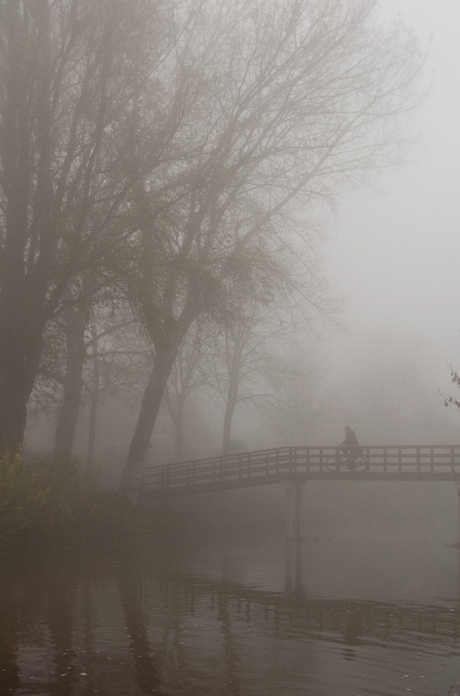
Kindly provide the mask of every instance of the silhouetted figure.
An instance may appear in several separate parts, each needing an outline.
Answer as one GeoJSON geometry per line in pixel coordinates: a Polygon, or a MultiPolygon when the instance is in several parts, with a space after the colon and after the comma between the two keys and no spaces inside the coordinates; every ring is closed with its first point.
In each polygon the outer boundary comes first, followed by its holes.
{"type": "Polygon", "coordinates": [[[341,444],[341,450],[347,457],[349,465],[353,464],[354,461],[361,451],[355,432],[348,426],[346,425],[345,430],[346,435],[344,440],[341,444]]]}

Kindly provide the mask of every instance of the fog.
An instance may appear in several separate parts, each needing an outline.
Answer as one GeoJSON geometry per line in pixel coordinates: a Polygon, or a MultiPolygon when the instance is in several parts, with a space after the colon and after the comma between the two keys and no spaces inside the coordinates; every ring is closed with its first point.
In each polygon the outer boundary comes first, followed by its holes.
{"type": "MultiPolygon", "coordinates": [[[[458,441],[459,416],[453,407],[445,410],[443,396],[456,393],[450,380],[449,363],[458,364],[460,334],[457,261],[459,208],[458,181],[460,100],[457,67],[460,62],[460,49],[457,33],[460,9],[455,0],[443,0],[435,6],[427,0],[385,0],[382,8],[389,19],[399,15],[425,42],[432,38],[429,62],[434,74],[431,90],[417,113],[411,116],[414,133],[421,134],[402,166],[373,178],[367,187],[342,189],[334,214],[325,214],[323,221],[323,242],[317,249],[332,296],[342,303],[342,311],[334,316],[335,325],[323,326],[318,337],[309,332],[296,336],[297,347],[292,359],[299,361],[306,376],[299,400],[304,402],[290,424],[274,428],[257,410],[238,405],[232,422],[232,438],[250,449],[297,444],[332,444],[342,441],[345,423],[353,426],[362,444],[427,444],[454,443],[458,441]]],[[[138,413],[142,393],[123,391],[106,400],[100,407],[96,446],[98,464],[104,482],[116,486],[138,413]]],[[[184,460],[221,452],[223,403],[202,393],[191,398],[191,409],[200,414],[202,446],[185,441],[184,460]]],[[[29,417],[26,446],[34,451],[50,450],[56,417],[29,417]]],[[[164,463],[173,459],[171,448],[164,450],[165,422],[156,424],[149,463],[164,463]]],[[[83,462],[88,438],[88,407],[83,405],[74,450],[75,457],[83,462]]]]}
{"type": "MultiPolygon", "coordinates": [[[[322,374],[316,397],[319,403],[327,391],[329,404],[317,416],[313,432],[305,422],[305,439],[297,434],[293,443],[265,431],[263,436],[247,414],[239,412],[235,419],[235,437],[242,437],[260,447],[270,444],[324,444],[342,440],[344,424],[352,424],[362,442],[367,444],[458,443],[460,416],[452,409],[445,409],[442,395],[455,395],[455,387],[451,384],[449,364],[460,364],[460,300],[457,296],[460,204],[458,192],[458,162],[460,158],[460,95],[457,67],[460,63],[460,47],[456,28],[460,19],[460,6],[453,0],[445,0],[435,5],[431,1],[386,0],[382,7],[389,17],[400,16],[422,39],[431,40],[430,65],[433,71],[433,82],[429,94],[413,120],[421,135],[402,167],[374,178],[368,187],[342,191],[336,213],[325,222],[326,241],[323,246],[324,272],[336,297],[344,300],[344,308],[338,319],[343,329],[329,328],[319,341],[305,337],[306,344],[313,345],[314,362],[322,374]]],[[[210,416],[218,433],[219,418],[213,411],[210,416]]]]}
{"type": "MultiPolygon", "coordinates": [[[[320,240],[311,243],[335,310],[300,320],[285,321],[278,306],[264,314],[249,346],[238,398],[226,432],[229,385],[227,323],[209,300],[214,326],[198,325],[199,312],[181,337],[179,352],[206,346],[196,381],[183,404],[176,374],[187,361],[175,360],[166,397],[148,406],[155,430],[139,429],[137,460],[130,450],[162,346],[174,363],[176,311],[196,270],[179,286],[169,315],[153,294],[146,315],[156,327],[153,339],[139,315],[128,313],[140,295],[120,296],[98,298],[90,324],[77,335],[91,347],[82,360],[78,426],[69,446],[75,467],[95,495],[94,511],[103,500],[115,501],[113,516],[119,515],[121,497],[98,493],[120,491],[128,498],[135,486],[123,485],[127,464],[151,469],[157,477],[138,508],[140,523],[126,547],[108,535],[96,554],[93,570],[68,548],[43,574],[29,571],[11,603],[7,589],[4,613],[14,606],[14,624],[28,626],[20,611],[31,611],[25,644],[19,657],[13,640],[11,665],[30,659],[35,633],[49,662],[56,651],[56,679],[76,680],[123,671],[118,688],[133,694],[157,691],[163,693],[307,693],[354,694],[375,691],[393,696],[407,683],[418,694],[444,693],[458,675],[459,497],[450,468],[443,481],[433,481],[433,456],[405,471],[401,459],[387,468],[387,454],[367,464],[369,481],[350,465],[336,475],[324,456],[303,470],[289,451],[280,475],[279,460],[257,460],[259,474],[277,485],[253,485],[250,457],[224,459],[224,454],[291,446],[336,446],[343,440],[345,425],[353,427],[362,446],[460,444],[460,412],[444,399],[460,396],[449,367],[460,369],[460,301],[458,297],[460,116],[459,43],[460,2],[451,0],[382,0],[382,10],[389,20],[399,14],[430,47],[433,86],[416,113],[408,115],[418,139],[408,151],[403,165],[375,175],[366,185],[341,188],[333,211],[320,209],[320,240]],[[187,479],[174,490],[174,478],[157,467],[177,463],[187,479]],[[214,458],[204,474],[188,461],[214,458]],[[111,312],[119,318],[123,333],[111,335],[111,312]],[[423,628],[423,615],[438,617],[439,627],[423,628]],[[302,626],[302,606],[317,619],[302,626]],[[296,588],[289,576],[304,575],[296,588]],[[300,555],[287,559],[294,543],[300,555]],[[74,650],[83,635],[86,646],[74,650]],[[76,654],[79,669],[69,667],[76,654]],[[139,690],[124,685],[130,678],[139,690]]],[[[46,374],[29,403],[24,457],[47,461],[53,446],[66,369],[62,360],[48,383],[46,374]]],[[[248,316],[267,286],[259,278],[239,295],[238,274],[224,318],[241,299],[249,304],[248,316]]],[[[245,216],[235,207],[227,231],[238,249],[245,216]]],[[[54,347],[65,343],[59,315],[48,359],[54,370],[54,347]]],[[[143,297],[159,284],[153,253],[143,297]]],[[[69,306],[74,319],[83,308],[79,285],[69,306]]],[[[152,193],[147,184],[136,193],[141,201],[152,193]]],[[[160,269],[177,267],[173,253],[160,269]]],[[[150,219],[143,208],[136,232],[150,219]]],[[[195,217],[194,183],[189,215],[195,217]]],[[[142,477],[133,475],[137,495],[142,477]]]]}
{"type": "MultiPolygon", "coordinates": [[[[430,63],[434,70],[432,90],[420,113],[425,134],[413,153],[413,162],[378,179],[373,190],[362,190],[342,194],[340,210],[333,224],[333,235],[327,246],[327,271],[335,280],[335,290],[348,301],[344,319],[349,332],[334,337],[331,349],[338,375],[351,372],[359,354],[369,359],[376,342],[387,343],[390,351],[398,344],[402,360],[414,366],[422,359],[421,371],[438,413],[443,409],[437,390],[451,394],[450,375],[447,363],[458,363],[459,344],[458,251],[458,222],[460,218],[458,183],[460,96],[457,67],[460,61],[460,47],[456,30],[460,16],[460,6],[453,0],[438,2],[404,0],[400,2],[385,1],[384,6],[388,13],[399,14],[420,36],[432,38],[430,63]]],[[[359,405],[347,403],[347,419],[352,421],[359,410],[359,405]]],[[[460,425],[455,417],[447,412],[446,417],[455,429],[460,425]]]]}

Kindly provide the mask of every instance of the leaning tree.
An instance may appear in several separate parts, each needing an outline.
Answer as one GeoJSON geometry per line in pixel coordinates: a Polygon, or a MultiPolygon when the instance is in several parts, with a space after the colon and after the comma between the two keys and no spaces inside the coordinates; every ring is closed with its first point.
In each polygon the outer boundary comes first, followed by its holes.
{"type": "Polygon", "coordinates": [[[275,255],[295,232],[308,241],[313,232],[302,228],[299,211],[333,199],[342,184],[366,180],[370,173],[400,162],[408,137],[406,117],[420,103],[426,57],[414,35],[399,22],[387,25],[379,19],[377,3],[370,0],[295,0],[291,2],[248,0],[233,4],[222,0],[210,3],[193,0],[175,4],[176,47],[155,77],[162,90],[162,110],[181,114],[180,125],[165,147],[162,165],[139,188],[133,204],[139,213],[135,242],[139,261],[133,263],[130,286],[132,300],[144,320],[154,347],[154,359],[126,464],[122,485],[126,489],[137,479],[144,462],[163,393],[180,344],[196,317],[205,312],[224,319],[233,302],[228,288],[237,286],[251,294],[253,272],[267,254],[275,255]]]}

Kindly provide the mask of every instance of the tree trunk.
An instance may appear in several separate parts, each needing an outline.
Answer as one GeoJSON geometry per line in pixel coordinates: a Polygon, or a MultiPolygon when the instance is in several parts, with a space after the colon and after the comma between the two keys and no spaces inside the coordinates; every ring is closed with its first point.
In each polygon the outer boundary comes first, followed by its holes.
{"type": "Polygon", "coordinates": [[[166,387],[164,394],[164,399],[172,422],[173,430],[174,452],[175,461],[183,461],[184,445],[184,418],[185,402],[187,397],[185,392],[179,392],[173,395],[169,391],[166,387]]]}
{"type": "Polygon", "coordinates": [[[179,398],[177,408],[173,422],[174,434],[174,445],[175,461],[182,461],[184,457],[184,402],[179,398]]]}
{"type": "Polygon", "coordinates": [[[93,377],[93,385],[90,404],[89,427],[86,475],[87,479],[91,479],[94,475],[94,455],[96,435],[97,415],[100,391],[99,359],[98,358],[97,339],[93,348],[93,362],[94,366],[93,377]]]}
{"type": "Polygon", "coordinates": [[[138,490],[140,485],[143,467],[147,458],[152,434],[163,396],[177,353],[178,346],[175,340],[158,348],[150,378],[145,389],[135,431],[130,446],[127,460],[124,470],[120,490],[128,495],[131,500],[136,500],[138,490]]]}
{"type": "Polygon", "coordinates": [[[34,313],[35,305],[25,297],[23,301],[9,301],[5,292],[0,303],[0,455],[7,451],[13,454],[18,452],[23,442],[27,416],[27,403],[31,394],[38,368],[43,346],[40,324],[35,315],[34,321],[30,315],[34,313]]]}
{"type": "Polygon", "coordinates": [[[229,382],[224,416],[223,433],[223,455],[229,454],[230,448],[232,421],[235,409],[238,402],[239,392],[239,370],[241,350],[235,345],[233,356],[229,372],[229,382]]]}
{"type": "Polygon", "coordinates": [[[8,360],[2,357],[0,368],[0,455],[7,452],[13,455],[19,451],[23,442],[27,416],[27,404],[31,391],[22,371],[24,366],[22,362],[12,359],[8,360]]]}
{"type": "Polygon", "coordinates": [[[2,55],[4,59],[1,108],[2,134],[0,141],[1,178],[3,226],[0,253],[1,286],[0,291],[0,455],[8,450],[12,454],[18,451],[23,441],[27,415],[27,405],[38,370],[43,344],[43,332],[46,322],[45,310],[47,286],[46,282],[47,272],[53,264],[53,226],[51,221],[50,148],[51,119],[49,110],[50,92],[47,82],[49,66],[48,3],[40,3],[37,9],[38,41],[33,42],[27,34],[20,3],[8,2],[2,8],[3,36],[2,55]],[[40,154],[35,157],[33,142],[40,142],[40,154]],[[33,213],[34,234],[30,235],[30,217],[33,213]],[[37,46],[37,53],[32,55],[29,50],[33,43],[37,46]],[[33,74],[31,68],[33,59],[38,72],[33,74]]]}
{"type": "Polygon", "coordinates": [[[231,434],[232,420],[236,404],[237,403],[233,399],[229,399],[226,404],[224,416],[223,435],[223,455],[229,454],[230,450],[231,434]]]}
{"type": "Polygon", "coordinates": [[[77,422],[81,403],[83,384],[83,367],[86,356],[85,343],[85,330],[87,322],[87,315],[82,306],[74,306],[68,308],[64,313],[67,355],[66,368],[63,385],[64,389],[64,395],[55,433],[53,453],[53,459],[66,464],[70,463],[77,422]]]}

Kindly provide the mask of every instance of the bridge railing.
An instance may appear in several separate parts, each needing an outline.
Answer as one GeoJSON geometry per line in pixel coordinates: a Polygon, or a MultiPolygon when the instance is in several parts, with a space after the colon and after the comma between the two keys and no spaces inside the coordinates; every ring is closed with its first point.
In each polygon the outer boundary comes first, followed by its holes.
{"type": "MultiPolygon", "coordinates": [[[[218,457],[175,463],[157,467],[151,466],[144,469],[141,489],[146,492],[202,489],[206,487],[233,487],[273,482],[294,477],[298,475],[315,478],[337,478],[337,473],[334,464],[338,451],[336,446],[322,447],[302,446],[304,447],[288,447],[247,452],[218,457]]],[[[460,478],[460,445],[456,446],[397,446],[379,447],[365,446],[361,448],[362,455],[369,461],[369,468],[365,474],[385,476],[426,475],[441,475],[460,478]]]]}

